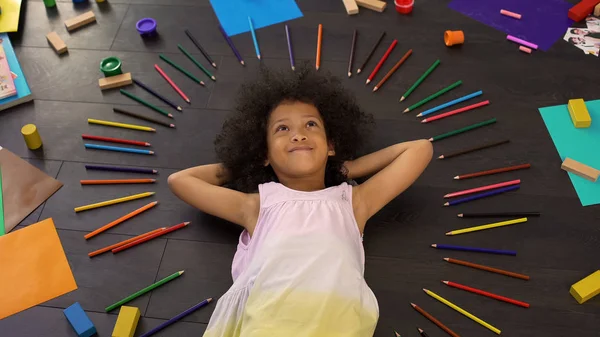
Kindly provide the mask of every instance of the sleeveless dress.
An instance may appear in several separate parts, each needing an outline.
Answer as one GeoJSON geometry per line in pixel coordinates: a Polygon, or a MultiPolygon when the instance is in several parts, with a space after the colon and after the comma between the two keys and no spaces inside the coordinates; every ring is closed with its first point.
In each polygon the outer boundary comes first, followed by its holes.
{"type": "Polygon", "coordinates": [[[345,183],[319,191],[307,192],[292,190],[279,183],[271,182],[259,186],[260,211],[252,239],[245,230],[241,235],[232,266],[233,285],[218,301],[203,337],[271,337],[275,336],[330,337],[360,337],[373,335],[379,316],[378,303],[373,293],[364,280],[364,251],[361,237],[352,209],[352,186],[345,183]]]}

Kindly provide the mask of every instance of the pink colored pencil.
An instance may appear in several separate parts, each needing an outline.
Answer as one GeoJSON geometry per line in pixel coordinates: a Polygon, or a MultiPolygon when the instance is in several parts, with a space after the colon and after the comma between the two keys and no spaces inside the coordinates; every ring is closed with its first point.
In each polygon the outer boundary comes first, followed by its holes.
{"type": "Polygon", "coordinates": [[[187,103],[190,103],[190,100],[185,94],[172,80],[156,63],[154,66],[155,68],[160,74],[173,88],[187,103]]]}
{"type": "Polygon", "coordinates": [[[387,59],[397,44],[398,41],[395,39],[391,44],[386,52],[380,60],[366,81],[366,84],[369,84],[374,78],[382,66],[383,64],[387,59]]]}
{"type": "Polygon", "coordinates": [[[428,118],[423,119],[420,123],[426,123],[441,119],[447,117],[461,113],[467,111],[483,106],[487,105],[491,102],[488,100],[477,103],[461,108],[448,112],[441,114],[428,118]]]}
{"type": "Polygon", "coordinates": [[[507,10],[501,9],[500,13],[503,15],[515,18],[516,19],[521,19],[522,15],[517,13],[512,12],[507,10]]]}
{"type": "Polygon", "coordinates": [[[444,198],[449,198],[470,194],[485,191],[503,187],[519,184],[521,183],[521,179],[516,179],[518,180],[513,180],[495,184],[470,189],[456,192],[444,195],[444,198]]]}

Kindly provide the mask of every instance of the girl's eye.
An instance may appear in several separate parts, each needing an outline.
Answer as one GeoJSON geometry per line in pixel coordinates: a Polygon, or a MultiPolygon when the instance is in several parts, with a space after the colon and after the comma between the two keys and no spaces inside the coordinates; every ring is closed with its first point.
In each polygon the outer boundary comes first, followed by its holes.
{"type": "Polygon", "coordinates": [[[317,126],[317,123],[313,121],[309,121],[308,123],[307,121],[307,126],[311,127],[316,126],[317,126]]]}
{"type": "Polygon", "coordinates": [[[283,125],[279,126],[278,126],[276,130],[277,131],[287,131],[290,129],[287,126],[283,125]]]}

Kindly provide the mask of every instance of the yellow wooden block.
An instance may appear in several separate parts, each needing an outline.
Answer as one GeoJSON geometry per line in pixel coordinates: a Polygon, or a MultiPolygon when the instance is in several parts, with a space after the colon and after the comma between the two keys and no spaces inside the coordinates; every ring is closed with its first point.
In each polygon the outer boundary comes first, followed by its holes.
{"type": "Polygon", "coordinates": [[[126,73],[124,74],[116,75],[99,79],[99,85],[102,91],[103,90],[120,87],[132,84],[132,78],[131,73],[126,73]]]}
{"type": "Polygon", "coordinates": [[[359,13],[359,9],[357,5],[355,0],[343,0],[344,5],[346,9],[348,15],[352,15],[357,14],[359,13]]]}
{"type": "Polygon", "coordinates": [[[595,296],[600,294],[600,269],[585,278],[576,283],[571,287],[570,292],[572,296],[576,299],[579,304],[583,303],[595,296]]]}
{"type": "Polygon", "coordinates": [[[135,307],[125,306],[121,306],[119,314],[111,337],[133,337],[140,317],[140,312],[139,308],[135,307]]]}
{"type": "Polygon", "coordinates": [[[379,12],[383,12],[385,9],[387,5],[387,3],[379,0],[355,0],[358,6],[359,6],[379,12]]]}
{"type": "Polygon", "coordinates": [[[95,15],[92,11],[88,11],[88,12],[82,14],[76,17],[64,21],[67,31],[71,31],[81,27],[88,24],[96,21],[95,15]]]}
{"type": "Polygon", "coordinates": [[[571,99],[568,103],[568,109],[573,123],[576,128],[586,128],[590,126],[592,121],[584,101],[583,99],[571,99]]]}
{"type": "Polygon", "coordinates": [[[596,5],[594,9],[594,16],[600,16],[600,3],[596,5]]]}
{"type": "Polygon", "coordinates": [[[51,32],[46,35],[48,41],[55,50],[59,55],[62,54],[68,50],[67,46],[65,43],[56,32],[51,32]]]}

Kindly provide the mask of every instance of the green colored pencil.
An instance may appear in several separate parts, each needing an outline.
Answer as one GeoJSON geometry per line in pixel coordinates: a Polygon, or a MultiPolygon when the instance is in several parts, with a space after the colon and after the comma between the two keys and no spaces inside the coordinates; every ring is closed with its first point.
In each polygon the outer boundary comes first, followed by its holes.
{"type": "Polygon", "coordinates": [[[201,64],[186,50],[180,45],[178,43],[178,48],[197,66],[210,78],[212,79],[210,80],[216,81],[216,77],[213,75],[201,64]]]}
{"type": "Polygon", "coordinates": [[[0,236],[4,235],[5,233],[5,226],[4,215],[3,206],[2,177],[2,172],[0,167],[0,236]]]}
{"type": "Polygon", "coordinates": [[[138,297],[178,277],[184,273],[183,269],[182,271],[177,272],[143,289],[142,289],[135,293],[121,300],[116,303],[105,308],[105,312],[109,312],[138,297]]]}
{"type": "Polygon", "coordinates": [[[438,58],[433,64],[417,81],[413,84],[401,98],[400,101],[401,102],[409,96],[425,79],[440,63],[440,61],[438,58]]]}
{"type": "Polygon", "coordinates": [[[171,60],[169,59],[165,56],[161,54],[160,53],[159,57],[166,62],[187,76],[191,79],[199,84],[204,86],[205,84],[204,82],[200,80],[188,71],[182,67],[178,65],[171,60]]]}
{"type": "Polygon", "coordinates": [[[429,141],[433,142],[434,141],[443,139],[452,136],[472,130],[480,127],[495,123],[496,122],[496,118],[491,118],[493,119],[488,120],[468,126],[460,129],[449,132],[436,136],[429,138],[429,141]]]}
{"type": "Polygon", "coordinates": [[[408,112],[438,97],[462,84],[462,83],[461,79],[451,85],[435,93],[405,109],[404,113],[408,112]]]}
{"type": "Polygon", "coordinates": [[[160,113],[168,117],[173,118],[173,115],[162,109],[142,99],[123,89],[120,89],[120,92],[124,95],[160,113]]]}

